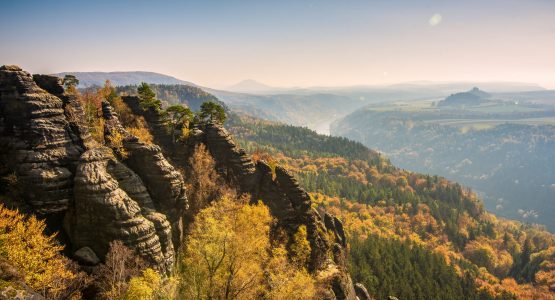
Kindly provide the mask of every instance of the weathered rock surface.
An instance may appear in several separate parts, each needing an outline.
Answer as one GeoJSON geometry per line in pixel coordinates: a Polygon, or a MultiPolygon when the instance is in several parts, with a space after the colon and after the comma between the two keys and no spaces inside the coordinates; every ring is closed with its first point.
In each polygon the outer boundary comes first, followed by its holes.
{"type": "Polygon", "coordinates": [[[356,299],[353,285],[344,264],[346,240],[342,224],[338,219],[330,215],[330,227],[325,226],[321,216],[311,208],[311,201],[309,196],[299,185],[292,175],[278,165],[273,172],[268,164],[261,161],[254,163],[242,148],[237,146],[228,132],[223,126],[209,123],[194,129],[186,142],[174,143],[168,138],[169,134],[162,129],[159,116],[154,111],[143,111],[138,105],[137,97],[129,96],[122,98],[135,113],[143,116],[149,125],[151,133],[155,136],[155,141],[162,147],[164,154],[170,157],[172,162],[185,167],[194,148],[200,143],[204,143],[215,160],[217,170],[228,183],[240,192],[252,194],[252,201],[262,200],[269,208],[272,214],[278,220],[278,225],[291,235],[295,233],[301,225],[306,226],[308,239],[312,250],[309,268],[314,272],[328,268],[329,264],[339,263],[337,267],[338,271],[329,279],[331,287],[329,291],[330,299],[356,299]],[[335,243],[328,240],[327,233],[329,229],[335,237],[335,243]],[[333,250],[335,244],[340,250],[333,250]]]}
{"type": "Polygon", "coordinates": [[[72,179],[77,160],[84,151],[84,147],[72,130],[66,118],[62,100],[39,87],[34,81],[32,76],[28,73],[15,66],[2,66],[0,70],[0,146],[2,150],[0,158],[0,174],[13,173],[24,187],[22,205],[27,204],[34,213],[43,216],[56,213],[64,213],[72,199],[72,179]]]}
{"type": "Polygon", "coordinates": [[[215,124],[207,124],[192,129],[188,139],[184,142],[173,143],[169,133],[165,129],[158,113],[152,110],[144,111],[139,105],[139,99],[135,96],[126,96],[122,98],[135,114],[143,116],[147,123],[156,143],[160,145],[164,154],[169,157],[174,165],[186,168],[190,157],[198,143],[204,143],[215,160],[217,170],[228,183],[242,193],[249,193],[254,201],[262,200],[269,208],[272,214],[278,220],[278,225],[291,235],[295,233],[301,225],[306,226],[308,239],[312,250],[309,268],[313,273],[326,273],[332,264],[336,266],[332,276],[323,280],[329,283],[330,288],[328,292],[329,299],[356,299],[354,287],[345,265],[346,257],[346,239],[342,223],[336,218],[329,215],[329,226],[324,225],[324,221],[316,210],[311,208],[311,201],[309,196],[299,185],[292,175],[282,168],[277,166],[273,171],[268,164],[260,161],[256,163],[234,142],[231,136],[223,126],[215,124]],[[328,240],[328,231],[332,232],[335,241],[328,240]]]}
{"type": "Polygon", "coordinates": [[[237,146],[225,128],[220,125],[210,123],[199,129],[205,134],[203,141],[216,161],[216,165],[221,174],[231,183],[235,183],[240,187],[240,191],[250,193],[256,202],[259,198],[269,207],[272,214],[278,221],[290,234],[294,234],[300,225],[307,226],[308,239],[312,248],[310,270],[318,270],[325,264],[331,245],[327,239],[325,226],[319,214],[310,207],[311,201],[309,196],[299,185],[295,178],[280,166],[275,167],[274,173],[265,162],[259,162],[255,165],[245,152],[245,151],[237,146]]]}
{"type": "Polygon", "coordinates": [[[183,235],[183,213],[187,206],[183,177],[173,166],[186,167],[195,146],[201,143],[205,144],[215,160],[217,169],[230,185],[242,192],[251,194],[254,202],[260,199],[269,207],[279,226],[293,236],[301,225],[305,225],[312,251],[309,267],[314,273],[334,269],[327,277],[330,299],[356,299],[355,289],[345,268],[346,242],[342,224],[336,217],[326,214],[324,220],[311,206],[310,197],[299,185],[292,175],[279,166],[273,169],[264,162],[253,162],[243,149],[239,148],[224,127],[216,124],[206,124],[193,130],[187,143],[173,143],[157,112],[140,110],[137,97],[123,97],[134,113],[143,115],[150,126],[150,130],[159,146],[146,144],[128,133],[119,122],[117,115],[106,101],[102,108],[108,147],[101,146],[92,139],[84,122],[83,110],[75,96],[65,92],[58,78],[46,75],[31,75],[15,66],[2,66],[0,71],[0,146],[3,150],[0,155],[0,175],[14,173],[25,187],[22,205],[40,216],[65,215],[63,231],[68,235],[68,245],[76,259],[87,265],[93,265],[104,258],[112,241],[120,240],[152,265],[165,273],[170,270],[183,235]],[[117,134],[121,143],[115,146],[109,140],[117,134]],[[328,238],[328,232],[333,233],[333,241],[328,238]],[[125,155],[116,156],[114,152],[125,155]]]}
{"type": "Polygon", "coordinates": [[[105,120],[105,134],[109,136],[116,132],[123,135],[123,146],[127,155],[123,160],[127,166],[137,174],[138,174],[148,191],[155,209],[166,215],[171,224],[173,244],[176,249],[179,247],[183,237],[183,215],[188,206],[186,195],[185,184],[181,174],[166,160],[159,146],[146,144],[128,133],[119,122],[117,114],[113,111],[109,103],[103,102],[102,107],[105,120]]]}
{"type": "MultiPolygon", "coordinates": [[[[94,265],[104,258],[112,241],[120,240],[133,249],[150,264],[162,271],[169,271],[174,262],[175,250],[182,238],[182,215],[187,206],[184,184],[180,174],[164,159],[159,147],[145,144],[126,132],[108,106],[105,113],[108,134],[116,130],[124,135],[125,148],[129,153],[127,165],[115,157],[112,150],[97,143],[90,136],[81,106],[76,96],[65,91],[59,78],[47,75],[31,75],[16,66],[2,66],[0,73],[0,176],[15,175],[20,186],[24,187],[17,206],[25,212],[33,213],[48,220],[55,218],[51,231],[60,231],[60,236],[67,237],[64,241],[75,258],[85,265],[94,265]]],[[[7,191],[0,187],[0,193],[7,191]]]]}
{"type": "Polygon", "coordinates": [[[355,291],[354,286],[350,277],[347,272],[340,272],[337,276],[333,277],[332,284],[332,289],[335,295],[337,300],[342,300],[353,299],[353,300],[357,298],[355,291]]]}
{"type": "Polygon", "coordinates": [[[155,211],[149,195],[140,178],[132,171],[116,159],[109,148],[99,147],[83,153],[75,177],[75,201],[66,214],[66,229],[71,239],[73,249],[88,247],[103,259],[108,251],[110,241],[119,240],[132,249],[136,249],[138,254],[152,265],[156,266],[162,271],[168,271],[173,263],[174,254],[173,245],[171,241],[171,227],[165,216],[155,211]]]}
{"type": "Polygon", "coordinates": [[[345,235],[342,222],[336,217],[328,213],[325,213],[324,217],[324,221],[326,228],[334,233],[335,241],[339,243],[341,246],[345,248],[347,244],[345,235]]]}
{"type": "Polygon", "coordinates": [[[312,250],[309,268],[314,272],[328,268],[330,253],[333,257],[339,271],[332,276],[331,281],[332,294],[335,295],[335,299],[356,299],[353,284],[345,266],[346,256],[346,241],[342,224],[337,218],[328,215],[331,221],[328,229],[318,212],[311,208],[311,201],[307,192],[299,186],[298,182],[290,173],[280,166],[276,166],[273,173],[269,165],[261,161],[254,164],[245,151],[237,146],[227,131],[223,126],[215,124],[208,124],[198,129],[205,134],[200,140],[205,144],[214,158],[219,171],[229,182],[234,183],[240,187],[240,191],[250,193],[254,201],[262,200],[269,208],[273,216],[278,220],[278,224],[292,235],[296,232],[299,226],[304,225],[307,229],[307,236],[312,250]],[[328,230],[334,233],[336,247],[332,247],[333,242],[328,240],[327,235],[328,230]]]}
{"type": "Polygon", "coordinates": [[[94,251],[89,247],[84,247],[74,252],[73,256],[79,263],[92,266],[96,265],[101,262],[100,261],[100,260],[94,251]]]}
{"type": "Polygon", "coordinates": [[[360,283],[356,283],[354,286],[355,291],[356,295],[359,299],[360,300],[370,300],[372,299],[364,285],[360,283]]]}

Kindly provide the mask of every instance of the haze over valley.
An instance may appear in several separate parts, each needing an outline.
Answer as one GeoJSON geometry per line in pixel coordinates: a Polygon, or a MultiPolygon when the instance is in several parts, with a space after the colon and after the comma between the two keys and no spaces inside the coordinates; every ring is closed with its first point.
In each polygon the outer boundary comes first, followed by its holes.
{"type": "Polygon", "coordinates": [[[555,1],[479,0],[459,1],[411,0],[157,1],[29,1],[0,2],[0,290],[0,299],[88,300],[235,299],[289,300],[458,299],[486,300],[555,299],[555,1]]]}

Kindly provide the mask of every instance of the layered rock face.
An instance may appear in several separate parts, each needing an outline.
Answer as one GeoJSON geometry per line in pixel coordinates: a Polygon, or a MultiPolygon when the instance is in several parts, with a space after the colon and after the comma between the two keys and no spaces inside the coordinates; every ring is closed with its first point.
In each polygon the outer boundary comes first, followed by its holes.
{"type": "Polygon", "coordinates": [[[276,166],[274,172],[265,162],[259,161],[255,165],[242,149],[237,146],[227,131],[223,126],[215,124],[208,124],[201,129],[204,133],[203,141],[216,161],[216,166],[225,177],[231,182],[237,184],[242,192],[250,193],[255,201],[261,199],[269,208],[272,214],[278,221],[280,226],[288,230],[286,231],[294,234],[300,225],[307,226],[308,239],[311,244],[312,251],[310,268],[316,271],[324,266],[331,246],[326,236],[327,229],[318,213],[311,208],[311,201],[309,195],[299,185],[295,178],[282,167],[276,166]]]}
{"type": "Polygon", "coordinates": [[[116,132],[124,137],[122,143],[125,150],[126,154],[123,160],[126,165],[141,178],[152,199],[152,203],[156,209],[166,215],[171,224],[174,248],[179,248],[183,235],[183,218],[184,212],[188,207],[185,184],[181,174],[165,158],[159,146],[147,144],[141,141],[136,137],[129,134],[123,127],[119,121],[118,117],[107,102],[102,103],[103,116],[105,120],[105,133],[108,137],[112,136],[116,132]]]}
{"type": "Polygon", "coordinates": [[[144,116],[159,146],[146,144],[127,132],[107,102],[102,104],[102,113],[105,123],[106,147],[96,143],[90,136],[79,101],[74,95],[65,92],[58,78],[46,75],[31,75],[14,66],[2,66],[0,70],[0,146],[3,150],[0,155],[0,176],[13,174],[24,188],[18,206],[23,210],[46,218],[55,215],[64,220],[64,224],[50,229],[67,234],[67,246],[82,264],[93,265],[104,259],[111,241],[120,240],[133,249],[151,265],[163,272],[170,271],[183,235],[183,217],[187,204],[184,179],[174,166],[186,168],[191,154],[199,143],[205,144],[214,158],[217,170],[231,186],[251,195],[253,201],[261,200],[269,207],[279,226],[292,236],[302,225],[306,226],[311,249],[310,270],[330,286],[324,299],[352,299],[365,294],[360,287],[355,288],[346,269],[346,240],[341,221],[327,213],[323,218],[311,206],[310,197],[299,185],[292,175],[279,166],[274,169],[262,161],[254,163],[243,149],[239,148],[224,127],[216,124],[206,124],[194,129],[190,139],[185,143],[173,143],[156,112],[139,109],[137,97],[123,97],[135,113],[144,116]],[[167,160],[166,155],[172,159],[172,164],[167,160]]]}
{"type": "Polygon", "coordinates": [[[309,195],[299,185],[295,178],[283,168],[278,166],[273,169],[263,161],[253,162],[243,149],[237,146],[231,136],[223,126],[211,123],[194,128],[187,142],[173,143],[168,137],[168,133],[160,127],[161,122],[158,115],[152,111],[143,111],[139,106],[138,98],[133,96],[122,97],[135,114],[141,115],[145,118],[156,141],[162,148],[165,154],[171,158],[173,162],[185,167],[190,156],[199,143],[204,143],[216,162],[216,167],[220,175],[231,185],[243,193],[249,193],[254,201],[262,200],[269,208],[281,228],[292,236],[302,224],[307,227],[307,237],[311,246],[310,270],[315,273],[328,274],[326,278],[321,278],[322,282],[327,282],[331,287],[328,294],[321,296],[327,299],[356,299],[354,286],[346,269],[346,240],[341,221],[326,213],[326,225],[318,212],[311,208],[311,201],[309,195]],[[330,241],[327,236],[328,230],[334,237],[334,241],[330,241]]]}
{"type": "Polygon", "coordinates": [[[302,224],[307,227],[307,238],[311,246],[311,256],[309,268],[315,273],[330,274],[327,278],[322,278],[322,281],[330,281],[331,289],[328,295],[323,296],[327,299],[356,299],[354,287],[346,268],[346,240],[341,221],[330,214],[326,214],[325,224],[318,212],[311,208],[311,200],[307,192],[300,187],[296,179],[287,170],[277,165],[273,172],[269,165],[262,161],[258,161],[255,165],[242,149],[237,146],[227,131],[223,126],[215,124],[206,124],[203,128],[199,128],[205,135],[196,138],[205,143],[216,162],[216,166],[228,181],[240,187],[241,192],[251,193],[253,201],[262,200],[269,208],[272,214],[278,220],[278,225],[291,234],[295,233],[302,224]],[[335,238],[335,243],[327,238],[327,231],[332,232],[335,238]],[[334,261],[329,260],[330,253],[334,261]]]}
{"type": "Polygon", "coordinates": [[[73,132],[66,118],[62,100],[37,86],[30,74],[15,66],[2,66],[0,70],[0,129],[1,133],[0,142],[1,153],[0,162],[0,171],[1,175],[13,173],[23,188],[23,195],[24,203],[19,203],[19,207],[26,211],[30,210],[39,215],[44,216],[56,213],[63,213],[68,207],[72,199],[72,178],[79,156],[84,152],[83,143],[79,135],[73,132]]]}
{"type": "Polygon", "coordinates": [[[124,131],[115,115],[110,115],[109,105],[105,111],[107,135],[117,131],[125,136],[124,145],[130,156],[124,162],[117,158],[111,149],[100,145],[92,139],[84,122],[83,110],[76,96],[65,92],[59,78],[46,75],[31,75],[15,66],[2,66],[0,70],[0,176],[14,176],[22,191],[14,205],[24,211],[48,219],[55,216],[57,221],[49,229],[67,237],[67,247],[80,262],[92,265],[104,258],[112,241],[121,240],[154,267],[163,272],[169,271],[174,262],[175,250],[182,238],[182,215],[187,206],[184,184],[180,174],[167,162],[158,146],[146,145],[124,131]]]}
{"type": "Polygon", "coordinates": [[[75,175],[75,200],[66,215],[66,229],[71,239],[72,245],[75,250],[85,247],[89,247],[100,257],[104,257],[108,251],[110,241],[120,240],[127,246],[135,250],[148,262],[162,271],[167,271],[173,263],[174,254],[173,245],[171,241],[171,227],[166,217],[155,210],[152,200],[140,177],[116,159],[111,150],[105,147],[99,147],[83,153],[75,175]]]}

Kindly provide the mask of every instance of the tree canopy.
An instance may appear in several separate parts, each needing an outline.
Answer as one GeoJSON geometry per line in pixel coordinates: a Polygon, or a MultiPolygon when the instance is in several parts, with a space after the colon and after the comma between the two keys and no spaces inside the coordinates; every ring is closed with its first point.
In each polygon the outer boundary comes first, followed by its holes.
{"type": "Polygon", "coordinates": [[[210,101],[202,103],[201,108],[199,115],[200,120],[204,122],[210,121],[213,122],[217,123],[222,124],[226,121],[226,116],[224,108],[220,105],[214,102],[210,101]]]}
{"type": "Polygon", "coordinates": [[[155,109],[157,111],[161,109],[161,101],[157,99],[156,100],[156,95],[147,83],[143,82],[142,82],[137,89],[137,90],[139,97],[139,101],[140,105],[143,110],[147,110],[151,108],[155,109]]]}
{"type": "Polygon", "coordinates": [[[70,74],[66,74],[63,79],[62,81],[66,89],[70,89],[74,88],[79,84],[79,80],[76,77],[76,76],[70,74]]]}
{"type": "Polygon", "coordinates": [[[172,136],[172,141],[175,141],[175,131],[184,128],[189,128],[189,123],[193,120],[194,114],[189,108],[182,105],[173,105],[165,109],[162,113],[162,118],[164,123],[170,132],[172,136]]]}

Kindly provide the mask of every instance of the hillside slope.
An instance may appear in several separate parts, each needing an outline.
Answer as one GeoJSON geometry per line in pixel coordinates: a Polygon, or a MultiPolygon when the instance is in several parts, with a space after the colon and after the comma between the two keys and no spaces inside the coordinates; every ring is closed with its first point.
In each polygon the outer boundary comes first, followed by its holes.
{"type": "Polygon", "coordinates": [[[543,229],[513,221],[499,219],[484,210],[480,200],[471,191],[441,177],[424,175],[399,169],[393,166],[384,158],[360,144],[343,138],[319,135],[310,130],[261,120],[235,114],[228,123],[230,130],[253,156],[259,159],[285,165],[310,192],[316,207],[330,211],[342,217],[351,246],[351,271],[356,280],[364,282],[371,294],[378,297],[395,296],[414,299],[455,299],[486,298],[492,295],[502,298],[553,298],[555,237],[543,229]],[[472,294],[472,285],[478,286],[477,294],[472,294]],[[461,295],[460,288],[470,294],[461,295]],[[452,271],[459,277],[450,277],[452,271]],[[427,269],[431,266],[439,269],[427,269]]]}
{"type": "Polygon", "coordinates": [[[341,221],[329,214],[324,218],[312,208],[311,198],[286,169],[253,161],[235,143],[232,136],[205,110],[190,121],[191,130],[175,139],[168,125],[168,113],[160,106],[144,109],[141,100],[156,104],[156,99],[142,99],[135,96],[119,96],[114,88],[108,85],[96,90],[87,90],[82,94],[76,89],[64,90],[58,77],[46,75],[32,75],[15,66],[1,66],[0,71],[0,146],[0,247],[1,289],[26,286],[33,287],[20,293],[37,293],[49,299],[65,299],[84,295],[88,299],[151,299],[155,295],[166,299],[221,298],[232,292],[234,297],[280,299],[297,297],[299,286],[303,287],[302,296],[324,299],[357,299],[362,285],[355,288],[346,266],[347,246],[341,221]],[[28,218],[37,228],[32,235],[21,228],[28,218]],[[18,229],[21,247],[13,249],[13,228],[18,229]],[[39,241],[51,248],[49,252],[35,252],[39,241]],[[47,266],[56,258],[56,270],[47,266]]]}
{"type": "Polygon", "coordinates": [[[463,109],[439,109],[429,106],[374,106],[359,110],[332,125],[332,134],[347,137],[361,142],[367,146],[382,151],[398,166],[423,173],[438,174],[465,184],[480,192],[488,209],[502,216],[529,222],[536,222],[546,225],[550,231],[555,229],[554,219],[555,205],[552,200],[555,196],[554,150],[555,146],[555,109],[551,106],[527,105],[504,102],[499,102],[482,106],[463,109]]]}
{"type": "Polygon", "coordinates": [[[124,71],[122,72],[64,72],[53,74],[54,75],[62,78],[66,75],[70,74],[76,76],[79,81],[79,87],[81,88],[95,86],[102,87],[107,79],[115,86],[132,85],[136,85],[144,82],[154,84],[176,84],[195,85],[192,83],[178,79],[174,77],[154,72],[136,71],[124,71]]]}

